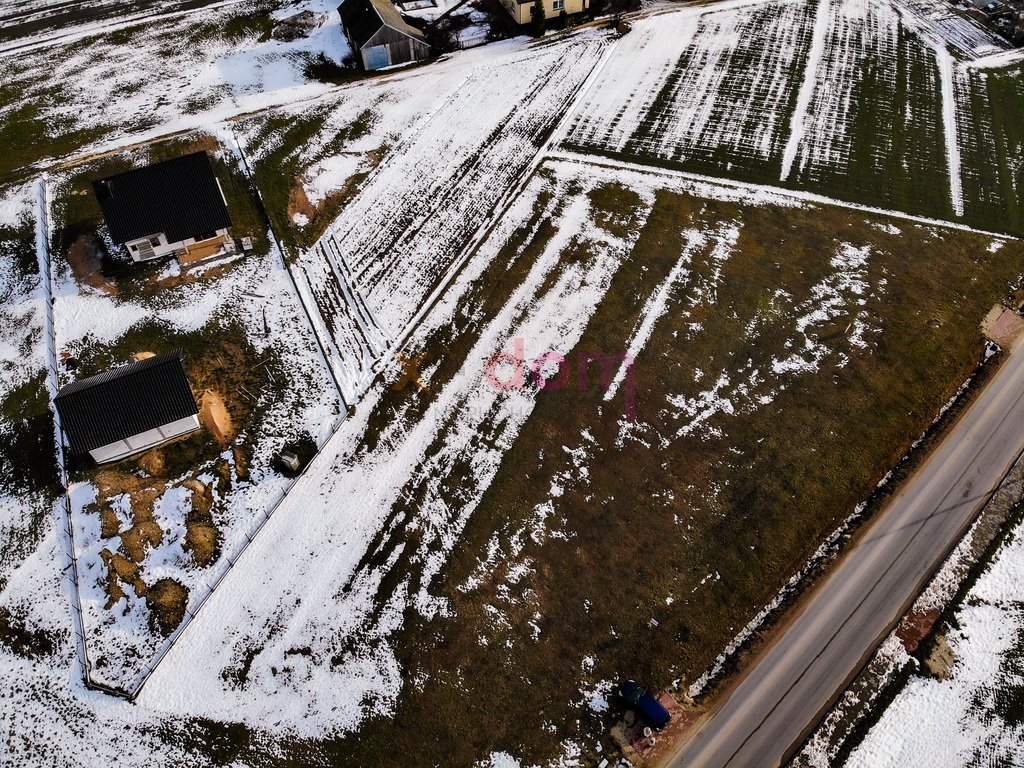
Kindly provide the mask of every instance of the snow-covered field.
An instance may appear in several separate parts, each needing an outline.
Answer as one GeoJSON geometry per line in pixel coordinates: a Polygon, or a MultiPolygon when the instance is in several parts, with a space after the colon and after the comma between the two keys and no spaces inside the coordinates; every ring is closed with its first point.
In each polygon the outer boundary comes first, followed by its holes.
{"type": "Polygon", "coordinates": [[[733,2],[640,20],[616,48],[607,69],[580,108],[566,141],[572,145],[679,161],[691,159],[724,159],[722,164],[745,164],[751,160],[766,162],[776,157],[789,129],[785,119],[792,96],[794,77],[802,67],[809,36],[806,2],[758,3],[733,2]]]}
{"type": "MultiPolygon", "coordinates": [[[[123,30],[123,40],[97,31],[68,44],[0,58],[0,74],[39,103],[43,122],[98,132],[84,144],[90,152],[284,103],[268,120],[321,121],[296,152],[304,195],[315,208],[369,170],[326,233],[296,260],[297,297],[278,251],[243,260],[215,280],[176,286],[155,301],[112,297],[57,272],[55,312],[58,348],[74,352],[113,342],[141,323],[158,317],[178,331],[198,331],[214,320],[237,319],[258,351],[274,348],[301,385],[265,415],[251,476],[236,485],[219,519],[222,558],[207,568],[194,568],[181,548],[188,495],[183,477],[170,482],[153,505],[164,539],[145,553],[146,572],[183,582],[193,611],[288,484],[266,467],[284,432],[305,430],[321,441],[332,432],[339,404],[298,300],[303,299],[353,412],[168,651],[133,706],[84,689],[69,608],[73,595],[59,512],[51,513],[38,549],[0,571],[0,607],[47,640],[44,655],[31,658],[0,646],[0,670],[8,681],[1,720],[12,761],[117,762],[125,766],[182,761],[180,723],[197,716],[242,725],[271,736],[317,738],[350,732],[371,717],[392,715],[411,684],[396,646],[411,620],[448,616],[452,606],[432,585],[459,550],[464,532],[537,407],[539,386],[496,386],[512,372],[489,362],[515,360],[520,344],[545,378],[560,375],[557,356],[583,339],[661,194],[789,212],[813,211],[823,201],[766,187],[692,180],[681,173],[549,151],[548,141],[581,150],[684,163],[695,159],[718,174],[799,179],[813,189],[818,171],[842,174],[852,160],[863,72],[871,61],[878,91],[906,86],[894,60],[905,55],[934,99],[882,117],[919,132],[954,169],[958,144],[950,139],[965,83],[958,63],[934,46],[928,21],[905,21],[886,0],[737,0],[638,20],[621,40],[594,29],[533,44],[520,39],[461,53],[416,70],[340,88],[305,81],[302,57],[324,51],[337,60],[347,51],[331,2],[302,3],[329,15],[312,39],[294,44],[260,42],[256,24],[229,40],[216,31],[255,5],[247,1],[123,30]],[[429,406],[421,413],[388,410],[406,353],[425,352],[446,329],[472,344],[417,374],[429,406]],[[470,313],[468,298],[508,260],[529,265],[500,304],[470,313]],[[593,200],[618,184],[630,194],[629,226],[608,226],[593,200]],[[524,231],[542,245],[525,257],[524,231]]],[[[742,219],[717,219],[698,205],[666,274],[626,302],[631,312],[605,398],[613,445],[664,451],[685,442],[725,445],[734,424],[769,409],[778,398],[870,351],[882,334],[874,308],[885,302],[890,278],[876,264],[893,255],[866,239],[837,237],[807,261],[806,286],[766,283],[764,295],[728,314],[718,306],[746,234],[742,219]],[[665,360],[678,346],[685,373],[664,380],[667,392],[640,424],[616,407],[635,393],[632,360],[665,360]],[[684,355],[688,343],[721,344],[711,321],[717,316],[746,354],[691,363],[684,355]]],[[[71,487],[85,627],[89,646],[107,658],[94,677],[131,689],[163,646],[132,594],[108,610],[97,517],[86,509],[98,488],[83,481],[71,487]]],[[[513,627],[517,586],[535,576],[529,549],[562,536],[559,500],[586,484],[598,443],[589,430],[552,438],[567,464],[526,519],[494,533],[464,594],[493,578],[498,587],[480,643],[513,627]]],[[[26,346],[0,328],[0,395],[43,368],[41,343],[26,346]]],[[[284,132],[257,117],[234,126],[252,164],[270,156],[284,132]]],[[[932,223],[905,218],[878,225],[877,233],[941,241],[932,223]]],[[[683,488],[716,520],[729,483],[683,488]]],[[[604,660],[587,654],[572,701],[609,686],[595,671],[604,660]]],[[[30,185],[0,201],[0,226],[33,206],[30,185]]],[[[27,283],[12,309],[37,330],[40,291],[27,283]]],[[[0,496],[0,533],[23,526],[25,502],[0,496]]],[[[711,562],[683,597],[680,606],[723,580],[711,562]]],[[[681,541],[695,535],[696,516],[674,521],[681,541]]],[[[545,618],[537,608],[524,638],[536,642],[545,618]]],[[[938,185],[955,206],[956,180],[938,185]]],[[[59,198],[67,176],[57,173],[51,186],[59,198]]]]}
{"type": "Polygon", "coordinates": [[[1018,526],[984,575],[975,584],[954,617],[958,626],[946,636],[955,660],[948,681],[914,675],[851,756],[846,765],[857,768],[896,765],[912,768],[935,768],[1024,764],[1024,734],[1021,692],[1024,687],[1024,606],[1020,600],[1024,591],[1024,528],[1018,526]]]}
{"type": "Polygon", "coordinates": [[[79,28],[73,40],[0,55],[0,80],[15,98],[0,103],[0,121],[32,118],[38,125],[44,155],[50,154],[45,146],[64,146],[67,137],[86,140],[88,151],[102,151],[128,142],[211,124],[242,113],[325,93],[331,86],[306,79],[304,65],[320,53],[337,62],[350,53],[333,2],[310,0],[299,7],[277,3],[277,19],[306,8],[323,14],[324,23],[308,38],[286,43],[265,38],[264,15],[267,4],[256,0],[245,0],[135,23],[110,32],[105,23],[79,28]]]}
{"type": "MultiPolygon", "coordinates": [[[[618,43],[597,84],[576,111],[564,145],[575,150],[631,158],[653,165],[671,164],[698,173],[794,186],[850,200],[948,219],[977,213],[973,198],[991,196],[1001,186],[982,171],[982,183],[964,190],[964,177],[979,177],[979,169],[961,163],[962,147],[972,147],[977,134],[989,131],[988,116],[971,101],[987,98],[979,77],[968,83],[965,69],[974,59],[1002,50],[997,38],[942,3],[922,1],[907,6],[888,0],[835,0],[749,3],[734,1],[636,20],[631,33],[618,43]]],[[[1020,162],[1021,148],[1012,147],[1013,163],[1020,162]]],[[[1000,165],[988,155],[982,163],[1000,165]]]]}
{"type": "MultiPolygon", "coordinates": [[[[15,238],[26,233],[31,236],[34,226],[36,186],[31,183],[0,191],[0,403],[6,404],[7,397],[19,387],[30,386],[42,376],[46,365],[45,348],[42,343],[44,302],[36,260],[31,257],[31,242],[20,242],[15,238]]],[[[46,499],[18,487],[22,473],[16,473],[5,462],[22,458],[5,452],[0,460],[4,477],[0,480],[0,590],[17,564],[35,548],[42,529],[40,519],[45,517],[46,499]]],[[[30,414],[11,412],[6,406],[0,414],[0,439],[7,445],[14,443],[13,430],[24,428],[11,423],[16,417],[27,418],[30,414]]]]}
{"type": "Polygon", "coordinates": [[[432,94],[435,103],[410,126],[384,166],[374,173],[317,244],[297,262],[307,303],[319,308],[324,323],[319,330],[333,348],[335,366],[350,401],[356,400],[376,373],[374,366],[401,335],[417,311],[504,195],[532,164],[540,141],[553,129],[579,87],[595,67],[605,46],[604,35],[581,35],[560,44],[515,54],[446,79],[432,94]]]}

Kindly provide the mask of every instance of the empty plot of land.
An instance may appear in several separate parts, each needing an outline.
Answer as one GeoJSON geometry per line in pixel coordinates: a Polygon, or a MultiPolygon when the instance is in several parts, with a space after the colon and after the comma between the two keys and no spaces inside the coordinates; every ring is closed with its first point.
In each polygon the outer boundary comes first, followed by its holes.
{"type": "Polygon", "coordinates": [[[529,167],[546,135],[554,128],[578,88],[596,65],[604,48],[603,35],[585,35],[475,68],[460,79],[448,83],[448,93],[436,111],[406,136],[377,173],[373,174],[317,244],[297,264],[305,297],[320,310],[322,335],[330,342],[338,375],[346,383],[346,397],[354,400],[373,376],[373,364],[401,332],[503,195],[529,167]]]}

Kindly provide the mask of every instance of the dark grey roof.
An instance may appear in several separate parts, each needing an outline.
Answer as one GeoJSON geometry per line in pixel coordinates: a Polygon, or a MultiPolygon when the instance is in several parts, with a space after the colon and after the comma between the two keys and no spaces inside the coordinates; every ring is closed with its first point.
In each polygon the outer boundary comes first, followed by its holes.
{"type": "Polygon", "coordinates": [[[181,362],[181,351],[175,351],[128,364],[66,385],[57,393],[54,402],[73,453],[82,453],[196,414],[198,409],[181,362]]]}
{"type": "Polygon", "coordinates": [[[119,244],[163,232],[171,243],[230,227],[231,221],[207,153],[201,151],[92,182],[93,187],[113,240],[119,244]]]}
{"type": "Polygon", "coordinates": [[[403,20],[397,9],[390,0],[344,0],[338,9],[343,25],[357,48],[361,49],[382,27],[386,26],[421,41],[425,39],[423,33],[403,20]]]}

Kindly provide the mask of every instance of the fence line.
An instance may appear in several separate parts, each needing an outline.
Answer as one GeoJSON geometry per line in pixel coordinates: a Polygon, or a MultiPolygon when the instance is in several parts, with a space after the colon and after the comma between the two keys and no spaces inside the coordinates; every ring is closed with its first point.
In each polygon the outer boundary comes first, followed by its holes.
{"type": "Polygon", "coordinates": [[[71,605],[73,631],[78,640],[79,658],[84,681],[87,687],[95,687],[90,676],[92,666],[86,640],[84,616],[81,603],[80,578],[72,514],[72,504],[68,489],[69,483],[60,417],[53,401],[60,386],[57,356],[56,335],[53,310],[54,304],[54,280],[50,255],[51,229],[49,205],[48,176],[44,173],[38,179],[36,195],[36,249],[44,300],[43,324],[47,353],[47,373],[46,382],[54,425],[55,457],[59,473],[60,483],[64,492],[61,504],[64,513],[66,534],[65,543],[69,559],[69,566],[64,569],[72,583],[73,598],[71,605]]]}

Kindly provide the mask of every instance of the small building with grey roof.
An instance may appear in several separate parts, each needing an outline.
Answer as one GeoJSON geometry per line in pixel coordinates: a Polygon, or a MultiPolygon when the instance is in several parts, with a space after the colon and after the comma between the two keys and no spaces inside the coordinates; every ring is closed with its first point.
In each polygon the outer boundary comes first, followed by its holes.
{"type": "Polygon", "coordinates": [[[346,35],[353,52],[358,58],[363,68],[368,71],[422,60],[430,57],[431,51],[423,33],[405,21],[390,0],[345,0],[338,8],[346,35]]]}

